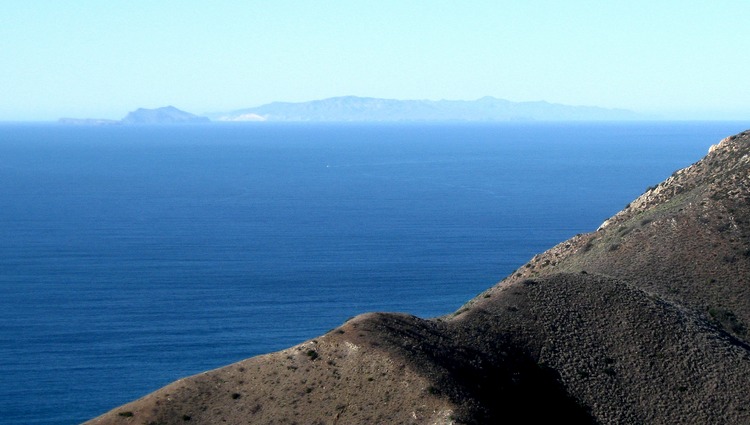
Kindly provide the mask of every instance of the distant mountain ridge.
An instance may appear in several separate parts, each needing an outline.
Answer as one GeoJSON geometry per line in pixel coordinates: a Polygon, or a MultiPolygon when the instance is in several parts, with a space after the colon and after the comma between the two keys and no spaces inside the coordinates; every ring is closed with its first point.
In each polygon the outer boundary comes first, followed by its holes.
{"type": "Polygon", "coordinates": [[[476,100],[404,100],[349,96],[342,96],[304,102],[274,102],[259,106],[225,113],[218,113],[201,116],[183,111],[173,106],[152,109],[142,108],[130,112],[121,120],[90,118],[60,118],[58,122],[71,125],[107,125],[182,124],[209,123],[212,119],[225,122],[452,122],[513,122],[536,121],[612,121],[649,119],[649,117],[624,109],[610,109],[592,106],[572,106],[541,101],[529,102],[514,102],[487,96],[476,100]]]}
{"type": "Polygon", "coordinates": [[[213,118],[219,121],[318,121],[327,122],[418,121],[546,121],[633,120],[646,118],[634,112],[622,109],[611,109],[589,106],[572,106],[541,101],[531,102],[513,102],[488,96],[473,101],[455,100],[403,100],[350,96],[344,96],[298,103],[286,102],[275,102],[255,107],[238,110],[224,114],[214,114],[213,118]]]}
{"type": "Polygon", "coordinates": [[[88,118],[81,119],[75,118],[62,118],[57,121],[63,124],[82,125],[115,125],[126,124],[131,125],[154,124],[183,124],[206,123],[210,122],[209,118],[186,112],[170,105],[169,106],[152,109],[140,108],[127,114],[122,120],[115,120],[88,118]]]}

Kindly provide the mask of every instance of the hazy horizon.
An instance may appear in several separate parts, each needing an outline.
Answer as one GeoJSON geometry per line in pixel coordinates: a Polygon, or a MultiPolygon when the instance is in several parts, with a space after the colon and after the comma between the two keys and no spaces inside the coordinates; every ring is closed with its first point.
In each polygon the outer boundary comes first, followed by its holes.
{"type": "Polygon", "coordinates": [[[741,120],[750,118],[750,59],[744,52],[750,51],[750,31],[741,19],[750,13],[750,3],[734,0],[717,3],[663,1],[655,3],[643,1],[592,3],[583,0],[514,2],[476,1],[453,3],[417,0],[410,2],[382,1],[377,3],[330,1],[303,4],[284,0],[271,3],[226,1],[208,3],[179,1],[110,3],[84,0],[68,2],[8,2],[0,15],[0,81],[3,86],[0,121],[52,121],[62,117],[120,119],[132,110],[172,105],[195,114],[217,113],[252,107],[276,101],[300,102],[348,95],[391,99],[470,100],[490,96],[515,102],[543,101],[565,105],[625,109],[666,119],[741,120]]]}
{"type": "MultiPolygon", "coordinates": [[[[148,106],[135,106],[118,116],[113,115],[105,116],[101,114],[89,116],[75,116],[68,114],[39,119],[12,119],[0,120],[0,123],[11,123],[56,122],[62,119],[71,119],[119,121],[131,112],[141,109],[158,109],[168,107],[174,107],[182,111],[201,116],[215,116],[221,114],[230,113],[266,105],[272,103],[303,103],[341,97],[352,97],[375,98],[371,96],[342,95],[323,98],[304,100],[293,102],[282,100],[272,101],[262,105],[250,105],[229,110],[206,110],[200,111],[190,110],[171,104],[148,106]]],[[[652,121],[741,121],[750,120],[750,113],[742,115],[722,114],[712,111],[707,111],[703,114],[655,113],[648,113],[624,108],[612,107],[602,107],[598,105],[575,105],[551,102],[542,99],[534,100],[512,101],[510,102],[525,103],[544,102],[573,107],[589,107],[633,112],[641,116],[635,120],[652,121]]],[[[480,99],[403,99],[381,98],[379,99],[406,101],[415,100],[420,101],[424,100],[431,101],[474,101],[480,99]]],[[[222,122],[213,120],[211,122],[222,122]]],[[[620,118],[613,121],[620,121],[620,118]]],[[[632,121],[631,118],[625,121],[632,121]]],[[[509,99],[497,98],[503,100],[509,99]]]]}

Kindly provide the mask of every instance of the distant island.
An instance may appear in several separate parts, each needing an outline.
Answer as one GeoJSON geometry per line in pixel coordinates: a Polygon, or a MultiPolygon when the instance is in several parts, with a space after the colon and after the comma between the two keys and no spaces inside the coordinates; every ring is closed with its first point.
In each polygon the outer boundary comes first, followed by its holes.
{"type": "Polygon", "coordinates": [[[140,108],[127,114],[123,119],[119,120],[95,119],[88,118],[84,119],[70,118],[62,118],[58,121],[63,124],[82,125],[117,125],[124,124],[131,125],[154,124],[183,124],[206,123],[211,121],[206,117],[195,115],[181,110],[173,106],[164,107],[152,109],[140,108]]]}
{"type": "Polygon", "coordinates": [[[128,113],[126,117],[121,120],[123,124],[173,124],[196,123],[206,123],[211,121],[206,117],[195,115],[178,109],[171,106],[154,109],[150,109],[140,108],[132,112],[128,113]]]}
{"type": "Polygon", "coordinates": [[[61,118],[60,123],[78,125],[186,124],[207,123],[212,120],[223,122],[523,122],[546,121],[616,121],[649,119],[650,117],[623,109],[610,109],[592,106],[575,106],[551,103],[543,101],[527,102],[516,102],[490,97],[484,97],[473,101],[455,100],[403,100],[350,96],[343,96],[305,102],[274,102],[255,107],[220,113],[214,113],[201,116],[189,113],[170,106],[153,109],[140,108],[129,113],[122,120],[61,118]]]}
{"type": "Polygon", "coordinates": [[[298,103],[284,102],[275,102],[251,108],[242,109],[227,113],[207,114],[215,120],[225,121],[338,122],[426,122],[449,121],[470,122],[545,121],[591,121],[648,119],[646,117],[629,110],[619,109],[611,109],[589,106],[572,106],[541,101],[533,102],[513,102],[492,97],[484,97],[473,101],[453,100],[403,100],[350,96],[343,96],[298,103]]]}

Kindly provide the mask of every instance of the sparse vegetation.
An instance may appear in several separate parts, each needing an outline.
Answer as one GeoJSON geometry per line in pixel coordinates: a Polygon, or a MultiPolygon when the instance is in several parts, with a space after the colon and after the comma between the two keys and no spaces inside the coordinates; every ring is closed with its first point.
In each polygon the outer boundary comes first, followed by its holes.
{"type": "Polygon", "coordinates": [[[456,312],[452,315],[457,316],[466,312],[470,310],[469,309],[468,307],[464,307],[456,311],[456,312]]]}
{"type": "MultiPolygon", "coordinates": [[[[472,313],[457,318],[467,307],[437,319],[421,319],[405,314],[374,313],[359,317],[345,339],[333,333],[320,337],[320,346],[308,341],[285,353],[256,358],[246,380],[242,403],[231,403],[224,391],[222,398],[206,396],[216,383],[236,382],[236,368],[221,369],[186,379],[182,403],[195,403],[198,392],[207,410],[228,423],[430,423],[430,413],[442,411],[467,423],[632,423],[643,417],[654,423],[747,423],[750,394],[747,390],[750,362],[746,324],[750,313],[746,278],[750,273],[750,244],[746,243],[750,228],[750,161],[743,159],[734,175],[713,173],[710,164],[679,173],[679,182],[669,181],[638,203],[637,211],[624,211],[592,235],[583,235],[533,258],[521,276],[510,276],[491,294],[481,291],[473,302],[472,313]],[[740,191],[730,209],[719,201],[699,205],[714,192],[727,192],[721,185],[740,191]],[[732,223],[731,232],[718,226],[722,216],[732,223]],[[292,374],[285,368],[291,364],[305,364],[292,374]],[[320,357],[319,348],[327,361],[312,362],[320,357]]],[[[167,411],[173,423],[177,412],[195,410],[174,408],[172,401],[180,399],[173,387],[138,405],[139,411],[167,411]],[[169,396],[171,403],[157,404],[169,396]]],[[[750,132],[739,139],[741,154],[750,158],[750,132]]]]}
{"type": "Polygon", "coordinates": [[[737,317],[735,313],[728,309],[721,307],[710,307],[708,311],[711,318],[725,329],[735,334],[743,336],[747,334],[747,326],[737,317]]]}

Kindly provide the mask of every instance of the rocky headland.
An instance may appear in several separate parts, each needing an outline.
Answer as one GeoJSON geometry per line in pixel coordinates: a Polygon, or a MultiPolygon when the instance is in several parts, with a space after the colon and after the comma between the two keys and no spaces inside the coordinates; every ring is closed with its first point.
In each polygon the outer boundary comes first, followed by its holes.
{"type": "Polygon", "coordinates": [[[252,358],[222,368],[185,378],[92,420],[88,424],[441,424],[536,423],[543,421],[582,423],[750,423],[750,349],[747,326],[750,322],[750,131],[721,140],[702,160],[680,171],[646,192],[592,233],[578,235],[543,253],[450,315],[427,320],[403,314],[369,313],[354,318],[326,334],[283,351],[252,358]]]}

